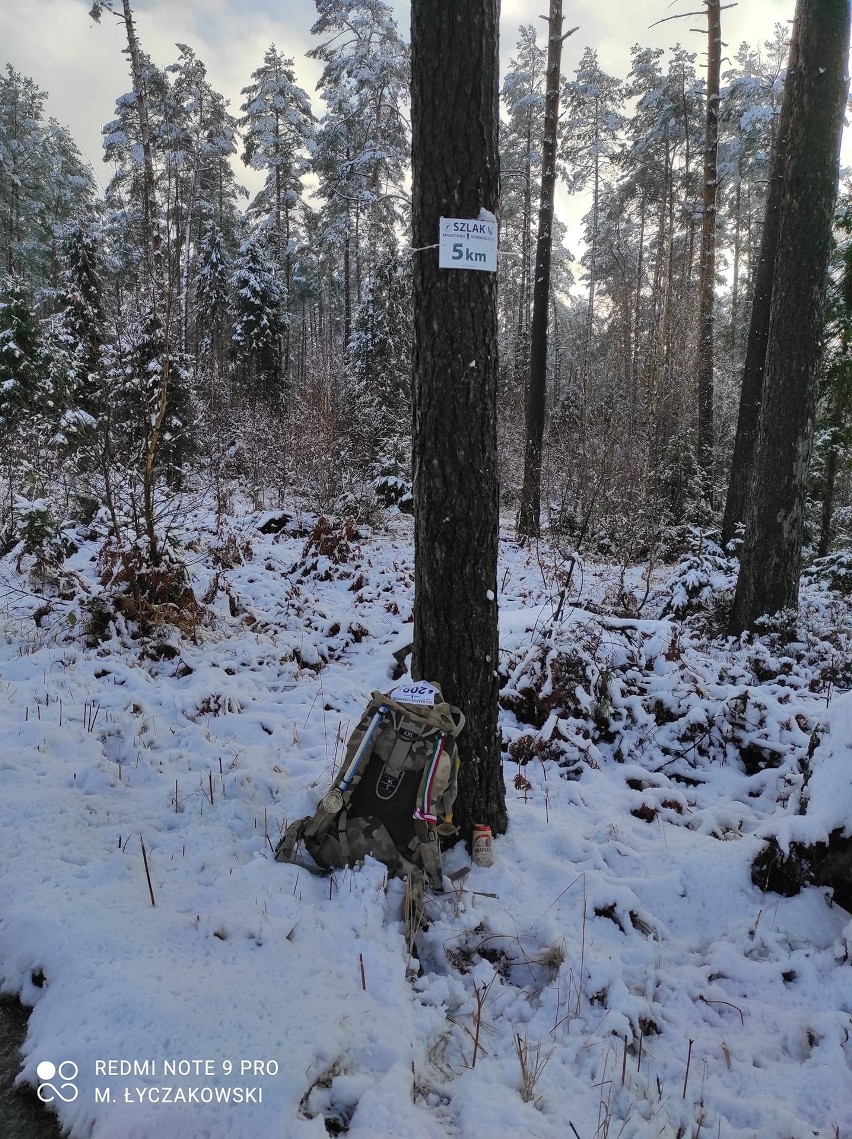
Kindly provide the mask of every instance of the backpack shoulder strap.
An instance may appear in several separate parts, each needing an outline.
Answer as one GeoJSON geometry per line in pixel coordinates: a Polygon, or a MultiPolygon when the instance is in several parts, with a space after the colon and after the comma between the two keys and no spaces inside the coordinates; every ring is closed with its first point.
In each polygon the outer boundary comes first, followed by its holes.
{"type": "Polygon", "coordinates": [[[301,840],[320,834],[329,829],[331,824],[344,810],[352,795],[371,752],[379,728],[390,712],[381,692],[373,691],[370,701],[349,739],[342,767],[331,787],[323,797],[312,816],[306,816],[291,824],[284,833],[275,850],[276,861],[292,861],[296,846],[301,840]]]}

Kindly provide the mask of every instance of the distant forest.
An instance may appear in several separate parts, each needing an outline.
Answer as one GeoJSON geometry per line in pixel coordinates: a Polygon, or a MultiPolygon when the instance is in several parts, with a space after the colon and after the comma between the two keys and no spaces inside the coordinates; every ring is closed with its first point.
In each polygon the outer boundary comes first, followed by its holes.
{"type": "MultiPolygon", "coordinates": [[[[102,128],[109,177],[103,197],[67,130],[45,113],[46,93],[9,63],[0,84],[0,548],[7,553],[23,540],[59,550],[67,524],[106,519],[114,562],[129,579],[168,554],[170,523],[186,494],[209,493],[222,513],[239,486],[257,509],[292,500],[338,518],[371,519],[383,508],[411,504],[412,338],[409,49],[385,3],[324,0],[312,31],[322,72],[314,98],[296,85],[294,61],[272,44],[246,81],[237,115],[232,115],[190,45],[164,66],[144,54],[144,30],[128,19],[129,94],[118,93],[114,120],[102,128]],[[249,201],[235,174],[234,156],[264,176],[263,188],[249,201]]],[[[699,450],[698,356],[707,84],[704,52],[634,46],[627,76],[607,75],[589,46],[572,76],[561,76],[557,145],[558,202],[566,192],[582,203],[582,252],[576,261],[565,246],[565,224],[554,220],[542,481],[542,527],[565,547],[630,562],[672,558],[703,536],[720,540],[764,220],[790,50],[789,31],[779,23],[765,42],[728,49],[718,97],[710,452],[699,450]]],[[[500,87],[499,460],[504,522],[517,515],[524,462],[524,423],[542,159],[547,47],[540,26],[522,26],[500,87]]],[[[805,559],[849,559],[852,546],[852,194],[841,184],[835,220],[804,527],[805,559]]]]}

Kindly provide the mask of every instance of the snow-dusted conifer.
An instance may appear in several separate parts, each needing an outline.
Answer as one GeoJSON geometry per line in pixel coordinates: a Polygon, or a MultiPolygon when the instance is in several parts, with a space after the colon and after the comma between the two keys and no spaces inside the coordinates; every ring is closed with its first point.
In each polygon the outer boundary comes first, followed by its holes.
{"type": "Polygon", "coordinates": [[[296,83],[293,60],[286,57],[272,44],[266,51],[262,66],[252,73],[252,83],[243,89],[242,117],[237,121],[245,141],[241,160],[253,169],[266,171],[266,182],[249,207],[249,214],[266,224],[272,237],[270,243],[279,263],[283,263],[289,240],[290,215],[302,192],[302,177],[314,129],[310,98],[296,83]]]}
{"type": "Polygon", "coordinates": [[[408,126],[405,111],[408,95],[408,50],[400,35],[390,7],[381,0],[316,0],[318,16],[311,33],[326,38],[308,54],[325,64],[318,86],[327,109],[318,128],[314,152],[314,169],[319,178],[319,193],[324,203],[322,215],[326,239],[341,250],[344,299],[344,337],[349,340],[352,312],[373,256],[399,221],[399,206],[409,154],[408,126]]]}
{"type": "Polygon", "coordinates": [[[195,302],[199,313],[204,313],[204,330],[200,345],[199,374],[204,373],[209,379],[210,386],[208,403],[212,407],[216,401],[214,388],[226,372],[226,355],[227,326],[230,298],[229,271],[221,230],[213,220],[205,223],[198,254],[199,266],[195,288],[195,302]]]}
{"type": "Polygon", "coordinates": [[[156,454],[158,475],[164,474],[173,487],[181,484],[184,464],[195,449],[194,419],[189,384],[189,376],[183,360],[167,344],[162,323],[151,311],[130,323],[121,338],[115,356],[115,370],[110,380],[112,449],[115,455],[138,466],[148,450],[162,395],[162,371],[167,365],[169,376],[166,404],[156,454]]]}
{"type": "Polygon", "coordinates": [[[160,197],[166,203],[171,254],[172,272],[180,281],[180,339],[182,352],[196,354],[206,333],[207,315],[206,309],[193,307],[194,282],[200,269],[200,250],[207,223],[214,222],[235,247],[240,191],[229,159],[236,151],[236,120],[228,113],[225,98],[213,89],[208,80],[205,65],[186,44],[178,44],[179,60],[165,69],[172,78],[168,106],[171,119],[164,162],[170,174],[172,189],[169,195],[160,197]]]}
{"type": "Polygon", "coordinates": [[[42,289],[53,284],[58,269],[57,252],[61,230],[90,213],[94,189],[93,175],[82,160],[69,132],[53,119],[44,120],[44,107],[47,96],[34,82],[7,64],[5,76],[0,75],[0,269],[8,273],[21,275],[34,290],[42,289]]]}
{"type": "Polygon", "coordinates": [[[594,49],[586,48],[572,80],[566,82],[563,89],[565,128],[560,148],[563,176],[570,192],[574,193],[589,188],[592,196],[591,209],[586,219],[586,248],[584,263],[588,277],[588,299],[586,333],[583,355],[583,381],[587,382],[591,361],[598,269],[599,222],[602,179],[617,155],[624,122],[622,111],[622,85],[620,81],[604,72],[594,49]]]}
{"type": "Polygon", "coordinates": [[[236,359],[243,383],[251,395],[272,402],[282,395],[281,352],[283,325],[281,313],[281,291],[273,264],[268,255],[263,233],[244,239],[231,278],[234,308],[232,337],[236,359]]]}
{"type": "MultiPolygon", "coordinates": [[[[732,66],[724,73],[720,104],[719,178],[721,236],[730,248],[731,286],[729,315],[719,312],[728,329],[727,342],[738,357],[743,353],[748,320],[747,296],[753,280],[770,172],[771,156],[783,86],[783,79],[789,47],[789,32],[779,24],[774,39],[765,42],[762,53],[743,42],[733,57],[732,66]]],[[[719,347],[726,347],[723,338],[719,347]]]]}
{"type": "Polygon", "coordinates": [[[46,173],[42,125],[46,93],[7,63],[5,76],[0,76],[0,246],[3,270],[10,274],[23,274],[31,264],[41,228],[37,221],[38,206],[42,196],[40,186],[46,173]]]}
{"type": "Polygon", "coordinates": [[[252,73],[252,83],[243,89],[242,117],[238,121],[244,137],[243,162],[254,169],[266,171],[265,183],[250,205],[248,215],[251,221],[264,227],[268,235],[269,252],[278,267],[282,288],[284,325],[283,364],[285,375],[290,371],[290,324],[294,244],[292,230],[295,213],[302,195],[302,179],[314,133],[314,125],[309,96],[296,82],[292,58],[285,57],[273,44],[266,51],[262,66],[252,73]]]}
{"type": "Polygon", "coordinates": [[[68,367],[64,403],[67,409],[79,410],[94,418],[100,413],[104,393],[102,371],[102,351],[106,336],[103,294],[102,267],[100,263],[99,238],[94,229],[78,225],[71,230],[65,242],[62,281],[56,299],[59,306],[60,333],[68,356],[68,367]]]}
{"type": "Polygon", "coordinates": [[[350,379],[349,403],[353,437],[353,451],[360,463],[376,477],[381,495],[395,502],[410,495],[411,403],[411,342],[413,333],[410,262],[401,259],[397,247],[390,247],[377,261],[365,284],[362,299],[356,312],[349,345],[350,379]]]}
{"type": "Polygon", "coordinates": [[[20,278],[8,276],[0,280],[0,435],[6,437],[28,420],[43,413],[50,396],[49,384],[43,379],[45,372],[41,351],[39,324],[30,292],[20,278]]]}
{"type": "Polygon", "coordinates": [[[519,40],[503,81],[502,100],[508,117],[501,130],[501,191],[500,206],[501,244],[513,254],[501,259],[499,266],[502,316],[501,322],[507,341],[502,357],[502,366],[508,371],[512,388],[522,387],[529,361],[529,331],[531,315],[535,217],[540,194],[541,162],[541,143],[544,119],[544,90],[546,51],[538,44],[534,27],[530,25],[519,28],[519,40]]]}

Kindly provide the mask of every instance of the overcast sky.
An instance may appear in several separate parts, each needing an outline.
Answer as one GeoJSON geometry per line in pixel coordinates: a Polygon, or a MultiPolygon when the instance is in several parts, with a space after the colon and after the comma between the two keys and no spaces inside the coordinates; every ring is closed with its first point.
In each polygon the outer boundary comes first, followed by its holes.
{"type": "MultiPolygon", "coordinates": [[[[87,16],[92,0],[0,0],[0,63],[9,62],[49,94],[48,113],[66,125],[102,184],[110,175],[101,158],[100,126],[114,117],[115,99],[130,88],[122,27],[108,15],[96,26],[87,16]]],[[[136,0],[134,8],[142,48],[162,67],[177,59],[176,43],[187,43],[207,66],[209,82],[229,100],[232,113],[239,114],[240,94],[271,42],[294,59],[299,82],[313,96],[320,68],[304,55],[316,43],[309,31],[317,15],[313,0],[136,0]]],[[[679,42],[701,54],[706,40],[689,29],[703,27],[703,17],[672,21],[650,29],[651,22],[676,13],[702,10],[701,0],[565,0],[565,29],[579,25],[579,30],[565,42],[563,74],[571,75],[587,45],[597,49],[601,65],[613,75],[627,76],[631,44],[667,45],[679,42]]],[[[796,0],[742,0],[722,13],[723,38],[731,55],[743,40],[757,46],[771,36],[775,23],[791,21],[796,0]]],[[[503,66],[514,53],[519,25],[532,23],[544,30],[540,14],[547,11],[547,0],[502,0],[501,55],[503,66]]],[[[393,3],[402,35],[409,39],[409,4],[393,3]]],[[[249,174],[240,166],[242,183],[249,185],[249,174]]]]}

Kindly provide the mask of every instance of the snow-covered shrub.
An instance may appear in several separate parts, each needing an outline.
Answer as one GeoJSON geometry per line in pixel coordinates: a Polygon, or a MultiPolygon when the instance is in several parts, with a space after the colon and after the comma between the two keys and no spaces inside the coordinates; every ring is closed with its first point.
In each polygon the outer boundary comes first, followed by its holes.
{"type": "Polygon", "coordinates": [[[144,636],[165,625],[173,626],[186,634],[194,634],[203,611],[191,587],[188,568],[176,544],[168,540],[161,542],[157,561],[153,564],[145,539],[120,542],[110,535],[99,549],[97,564],[100,583],[104,591],[89,607],[93,616],[89,631],[96,639],[114,616],[132,622],[144,636]]]}
{"type": "Polygon", "coordinates": [[[503,708],[514,712],[519,722],[542,729],[556,710],[562,716],[584,718],[592,709],[591,692],[597,670],[594,659],[594,650],[578,638],[570,645],[563,643],[555,647],[546,642],[529,647],[510,660],[502,688],[500,703],[503,708]]]}
{"type": "Polygon", "coordinates": [[[68,523],[58,521],[55,507],[46,497],[32,500],[17,496],[12,514],[12,525],[14,537],[19,544],[18,562],[25,555],[32,555],[30,568],[36,577],[45,576],[50,579],[61,567],[66,557],[76,549],[72,530],[68,523]]]}
{"type": "Polygon", "coordinates": [[[67,599],[75,598],[80,582],[66,570],[66,560],[77,548],[76,537],[70,527],[57,521],[55,506],[46,498],[30,499],[17,495],[5,523],[2,544],[2,554],[9,554],[14,563],[15,572],[25,578],[29,590],[45,602],[49,612],[52,598],[67,599]]]}
{"type": "Polygon", "coordinates": [[[411,481],[396,474],[390,473],[378,475],[374,483],[374,489],[379,502],[388,507],[396,507],[404,513],[413,513],[413,497],[411,481]]]}
{"type": "Polygon", "coordinates": [[[373,466],[376,472],[372,484],[372,488],[379,503],[386,508],[396,507],[403,512],[413,513],[413,502],[411,460],[411,444],[410,439],[400,434],[386,438],[378,450],[373,466]]]}
{"type": "Polygon", "coordinates": [[[804,885],[813,884],[831,887],[836,902],[848,909],[852,903],[852,771],[849,760],[852,743],[852,692],[835,698],[826,715],[821,736],[815,733],[805,767],[805,778],[797,810],[790,810],[774,818],[761,831],[767,843],[753,863],[752,878],[757,886],[789,896],[797,893],[804,885]]]}
{"type": "Polygon", "coordinates": [[[678,560],[667,587],[668,596],[661,615],[681,618],[701,608],[707,608],[714,595],[729,593],[732,589],[736,578],[736,568],[731,558],[725,554],[711,533],[691,528],[690,550],[678,560]]]}
{"type": "Polygon", "coordinates": [[[350,518],[373,528],[379,524],[387,504],[380,495],[376,483],[358,480],[353,480],[351,486],[341,494],[337,501],[334,513],[339,517],[350,518]]]}
{"type": "Polygon", "coordinates": [[[230,525],[221,519],[217,528],[216,540],[210,546],[213,565],[219,569],[231,569],[252,559],[254,555],[251,542],[245,534],[240,534],[230,525]]]}
{"type": "Polygon", "coordinates": [[[357,563],[361,555],[357,540],[359,536],[354,518],[348,517],[342,521],[336,521],[323,515],[318,518],[304,546],[301,556],[290,571],[292,577],[313,577],[320,581],[329,581],[335,579],[348,579],[354,577],[358,569],[357,563]]]}
{"type": "Polygon", "coordinates": [[[58,550],[61,544],[58,526],[49,503],[43,499],[29,500],[18,495],[15,505],[16,534],[24,544],[24,551],[31,553],[51,547],[58,550]]]}
{"type": "Polygon", "coordinates": [[[852,596],[852,550],[840,550],[817,560],[807,570],[805,576],[812,583],[822,585],[846,596],[852,596]]]}
{"type": "Polygon", "coordinates": [[[502,674],[503,735],[507,752],[522,767],[530,761],[556,761],[560,767],[598,766],[609,761],[633,764],[690,784],[708,764],[728,766],[751,777],[775,768],[800,776],[814,723],[791,710],[789,702],[797,687],[805,685],[812,692],[829,692],[852,682],[842,671],[850,634],[835,633],[833,642],[826,639],[826,622],[795,643],[784,645],[772,637],[758,637],[748,644],[729,640],[707,652],[704,640],[671,621],[633,621],[603,616],[565,623],[552,638],[519,649],[509,659],[502,674]]]}

